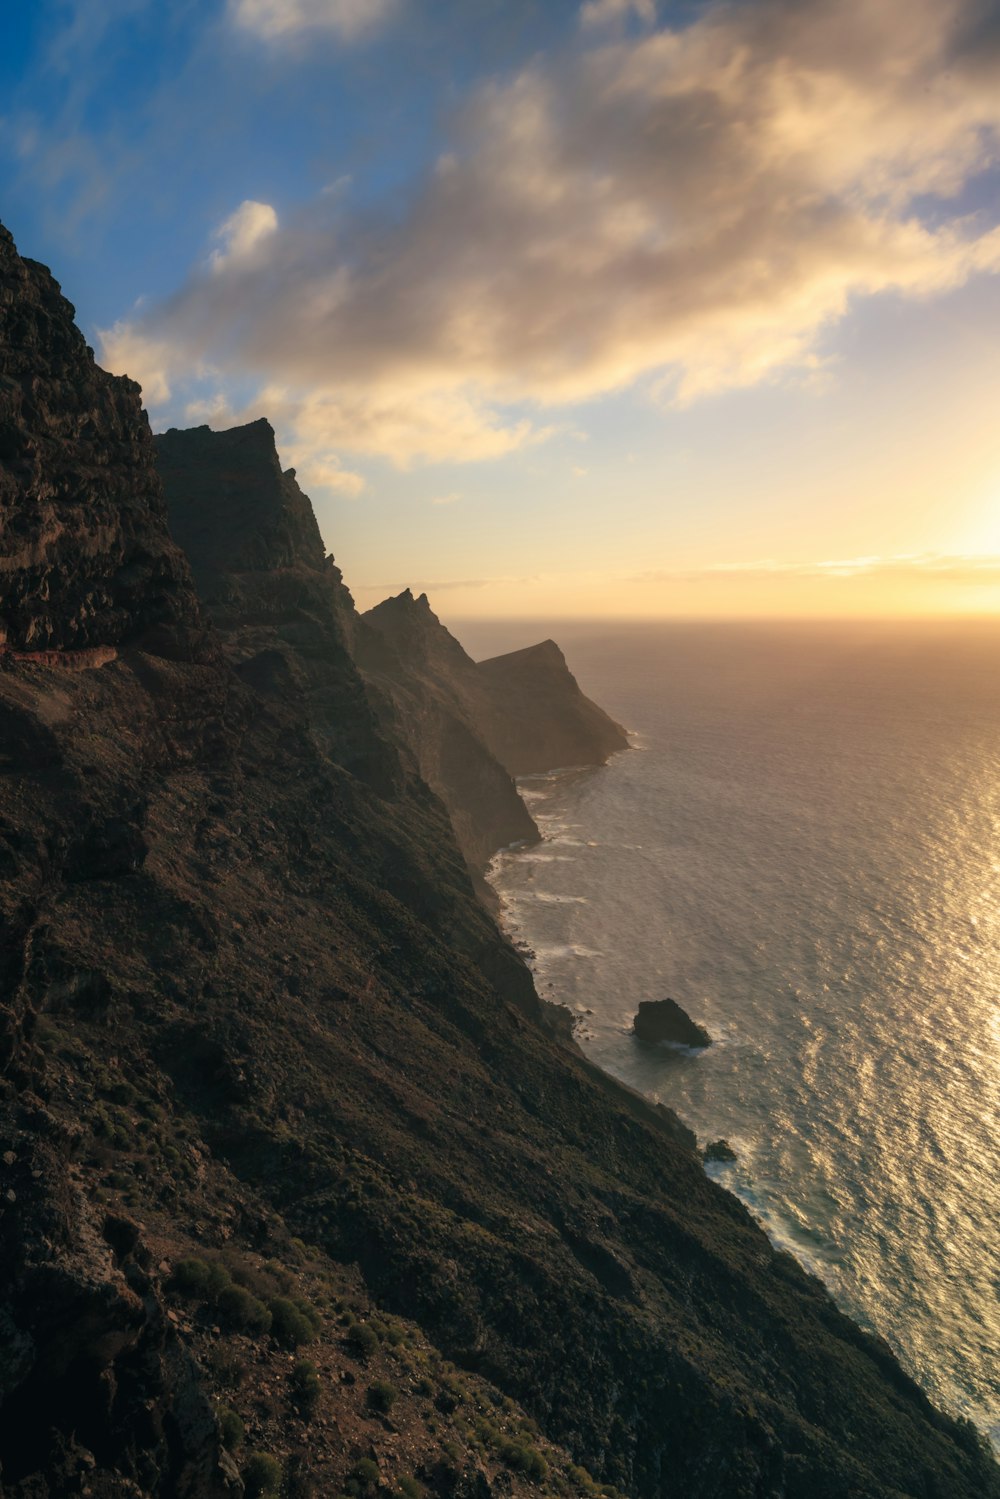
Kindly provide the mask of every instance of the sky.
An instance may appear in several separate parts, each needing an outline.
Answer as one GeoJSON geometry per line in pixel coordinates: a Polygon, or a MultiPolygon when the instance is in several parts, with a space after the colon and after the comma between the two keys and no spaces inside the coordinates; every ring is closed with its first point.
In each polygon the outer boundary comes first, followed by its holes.
{"type": "Polygon", "coordinates": [[[409,585],[448,618],[1000,614],[1000,0],[729,0],[729,4],[612,0],[36,0],[0,11],[0,215],[22,252],[52,266],[102,364],[139,380],[154,429],[270,418],[361,608],[409,585]]]}

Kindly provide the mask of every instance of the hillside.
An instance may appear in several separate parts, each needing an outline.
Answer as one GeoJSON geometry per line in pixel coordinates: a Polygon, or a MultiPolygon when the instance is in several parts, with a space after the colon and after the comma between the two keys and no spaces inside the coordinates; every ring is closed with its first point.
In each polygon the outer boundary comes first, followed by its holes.
{"type": "MultiPolygon", "coordinates": [[[[262,424],[185,446],[168,433],[158,446],[168,491],[186,473],[202,515],[222,514],[231,542],[198,561],[199,603],[186,562],[171,541],[137,387],[99,372],[48,272],[19,257],[0,237],[0,440],[4,614],[13,648],[0,655],[0,1479],[6,1499],[236,1496],[243,1492],[302,1495],[571,1496],[609,1485],[638,1499],[900,1499],[978,1499],[1000,1493],[1000,1475],[972,1431],[937,1413],[884,1346],[839,1314],[823,1287],[774,1249],[740,1204],[708,1179],[683,1127],[586,1065],[534,992],[529,974],[477,899],[442,801],[422,780],[412,748],[370,697],[352,653],[358,621],[337,569],[325,558],[308,502],[278,462],[262,424]]],[[[197,517],[176,514],[175,535],[197,552],[197,517]]]]}

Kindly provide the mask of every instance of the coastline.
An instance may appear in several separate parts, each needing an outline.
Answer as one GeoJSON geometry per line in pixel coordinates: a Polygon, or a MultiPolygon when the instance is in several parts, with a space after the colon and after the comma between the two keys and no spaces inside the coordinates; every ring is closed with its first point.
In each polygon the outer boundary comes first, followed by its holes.
{"type": "MultiPolygon", "coordinates": [[[[796,1214],[795,1208],[808,1211],[808,1200],[791,1199],[791,1217],[770,1200],[758,1173],[755,1186],[753,1163],[740,1146],[739,1158],[750,1173],[746,1184],[734,1170],[740,1162],[704,1160],[702,1146],[727,1132],[724,1119],[706,1129],[704,1117],[694,1129],[667,1092],[658,1099],[591,1057],[587,1043],[587,1019],[594,1012],[567,1001],[551,983],[544,983],[546,969],[539,969],[535,948],[546,951],[521,913],[515,921],[513,904],[502,888],[501,861],[505,855],[516,860],[520,849],[499,849],[487,873],[500,902],[498,920],[504,934],[528,960],[540,999],[566,1013],[574,1052],[590,1070],[609,1081],[620,1097],[626,1093],[643,1102],[647,1110],[664,1109],[687,1135],[706,1177],[744,1209],[766,1236],[775,1255],[791,1255],[804,1275],[819,1285],[844,1316],[903,1367],[924,1394],[953,1419],[968,1422],[998,1458],[1000,1454],[1000,1431],[975,1395],[960,1386],[948,1385],[947,1368],[939,1375],[935,1366],[913,1356],[913,1348],[903,1337],[896,1341],[877,1326],[867,1305],[838,1274],[840,1245],[832,1241],[829,1247],[834,1259],[828,1261],[825,1249],[800,1242],[796,1232],[797,1222],[803,1234],[821,1236],[822,1223],[796,1214]]],[[[543,845],[560,842],[559,832],[546,827],[545,798],[533,797],[528,804],[543,830],[543,845]]],[[[577,823],[567,841],[592,846],[591,838],[607,835],[585,823],[577,823]]],[[[544,779],[556,790],[556,777],[585,767],[556,767],[545,776],[523,778],[530,785],[544,779]]],[[[595,946],[613,949],[596,938],[595,946]]],[[[560,820],[555,827],[573,826],[560,820]]],[[[556,941],[570,941],[570,937],[556,937],[556,941]]],[[[642,995],[636,992],[634,1009],[642,995]]],[[[594,773],[603,767],[586,767],[594,773]]],[[[587,897],[593,898],[592,883],[587,897]]]]}

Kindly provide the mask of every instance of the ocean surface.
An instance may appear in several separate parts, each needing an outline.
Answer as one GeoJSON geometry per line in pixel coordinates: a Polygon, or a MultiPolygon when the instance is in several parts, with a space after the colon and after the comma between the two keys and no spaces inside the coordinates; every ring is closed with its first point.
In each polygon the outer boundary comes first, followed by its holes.
{"type": "Polygon", "coordinates": [[[569,769],[525,780],[521,787],[545,839],[540,846],[499,855],[492,874],[508,928],[531,952],[539,990],[575,1011],[581,1045],[606,1070],[675,1109],[704,1142],[726,1136],[739,1159],[709,1170],[750,1207],[773,1239],[824,1280],[844,1310],[885,1338],[936,1402],[973,1420],[1000,1448],[1000,627],[992,625],[476,624],[451,625],[477,659],[553,635],[585,690],[630,730],[632,746],[601,769],[569,769]],[[672,996],[717,1039],[699,1053],[639,1044],[630,1029],[639,1000],[672,996]]]}

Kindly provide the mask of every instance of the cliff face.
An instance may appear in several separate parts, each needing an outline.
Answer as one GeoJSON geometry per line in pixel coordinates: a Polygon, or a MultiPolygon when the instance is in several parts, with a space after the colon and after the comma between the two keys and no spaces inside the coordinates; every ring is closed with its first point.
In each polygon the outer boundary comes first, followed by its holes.
{"type": "MultiPolygon", "coordinates": [[[[546,1029],[527,974],[474,898],[442,807],[368,702],[345,644],[343,585],[333,569],[297,541],[276,568],[256,550],[205,586],[219,646],[204,662],[163,659],[122,642],[117,659],[89,672],[6,657],[0,676],[0,1475],[4,1499],[238,1495],[253,1453],[279,1459],[289,1495],[398,1492],[404,1479],[441,1499],[545,1499],[593,1492],[592,1475],[640,1499],[982,1498],[1000,1494],[996,1469],[969,1433],[934,1410],[885,1349],[840,1315],[821,1286],[772,1248],[740,1204],[708,1180],[678,1124],[596,1073],[546,1029]]],[[[49,607],[41,584],[19,594],[28,613],[49,607]]],[[[148,551],[174,556],[162,527],[150,526],[148,551]]]]}
{"type": "Polygon", "coordinates": [[[477,670],[484,701],[484,728],[495,754],[515,776],[570,765],[603,763],[612,753],[628,747],[625,731],[581,692],[558,646],[549,639],[537,645],[479,663],[477,670]]]}
{"type": "Polygon", "coordinates": [[[612,752],[628,747],[625,732],[581,692],[557,646],[551,641],[477,665],[432,612],[426,594],[415,599],[408,589],[365,613],[357,639],[357,657],[369,680],[392,699],[404,734],[414,747],[422,774],[447,805],[458,840],[473,870],[481,870],[498,847],[539,837],[512,783],[512,776],[572,765],[603,763],[612,752]]]}
{"type": "Polygon", "coordinates": [[[106,656],[122,643],[142,640],[149,649],[187,656],[199,643],[198,613],[186,561],[164,531],[161,493],[153,467],[151,439],[136,383],[101,371],[73,321],[74,313],[45,266],[19,258],[10,235],[0,225],[0,651],[94,651],[106,656]]]}
{"type": "Polygon", "coordinates": [[[155,439],[157,465],[168,507],[170,529],[189,557],[205,612],[215,625],[227,659],[241,677],[264,694],[298,693],[308,705],[310,728],[337,762],[390,796],[406,779],[397,750],[381,734],[351,655],[356,614],[339,570],[326,554],[310,503],[295,481],[293,470],[281,471],[271,425],[263,420],[221,433],[205,427],[170,431],[155,439]]]}
{"type": "Polygon", "coordinates": [[[356,637],[356,655],[377,700],[392,706],[386,725],[391,733],[393,720],[413,750],[422,775],[447,806],[454,833],[482,897],[491,899],[481,875],[496,850],[517,842],[537,842],[539,835],[506,767],[496,758],[482,733],[474,699],[475,665],[432,612],[425,594],[415,599],[409,590],[363,615],[356,637]]]}

